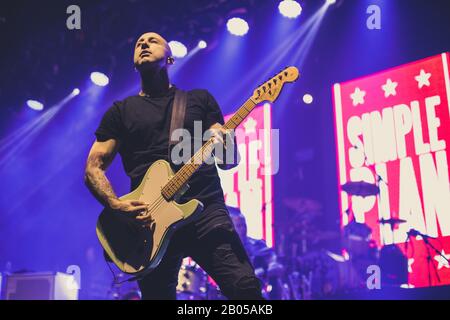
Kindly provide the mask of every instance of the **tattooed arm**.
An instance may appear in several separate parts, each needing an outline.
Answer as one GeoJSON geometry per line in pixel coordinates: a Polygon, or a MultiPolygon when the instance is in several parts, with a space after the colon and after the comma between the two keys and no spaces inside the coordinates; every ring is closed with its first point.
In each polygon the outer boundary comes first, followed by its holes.
{"type": "Polygon", "coordinates": [[[148,204],[141,201],[131,200],[120,200],[115,193],[111,184],[105,174],[106,170],[113,160],[118,150],[119,142],[114,139],[111,139],[103,142],[95,141],[90,151],[87,161],[85,172],[85,184],[98,201],[106,207],[124,212],[136,214],[142,213],[146,211],[148,204]]]}

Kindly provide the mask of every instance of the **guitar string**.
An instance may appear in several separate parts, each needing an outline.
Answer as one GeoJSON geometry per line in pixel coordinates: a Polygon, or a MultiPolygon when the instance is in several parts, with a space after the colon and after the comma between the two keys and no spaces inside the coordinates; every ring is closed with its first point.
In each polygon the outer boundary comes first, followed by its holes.
{"type": "MultiPolygon", "coordinates": [[[[150,214],[154,213],[152,212],[157,209],[162,203],[164,199],[161,194],[152,204],[148,211],[150,214]]],[[[210,141],[209,140],[206,144],[205,142],[205,146],[209,145],[210,141]]],[[[180,174],[184,174],[187,172],[184,172],[180,174]]],[[[180,171],[182,171],[181,169],[180,171]]],[[[195,155],[194,156],[195,158],[195,155]]]]}

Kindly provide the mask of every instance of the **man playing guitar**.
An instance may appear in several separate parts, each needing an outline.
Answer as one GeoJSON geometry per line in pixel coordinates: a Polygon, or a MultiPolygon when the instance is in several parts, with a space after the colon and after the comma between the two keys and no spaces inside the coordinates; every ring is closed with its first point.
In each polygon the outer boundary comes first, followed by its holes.
{"type": "MultiPolygon", "coordinates": [[[[177,88],[169,82],[168,66],[174,63],[167,41],[157,33],[150,32],[141,35],[136,43],[134,54],[134,63],[136,70],[140,73],[142,88],[139,94],[115,102],[105,113],[95,133],[96,139],[89,154],[85,171],[85,181],[87,186],[101,204],[110,209],[138,220],[144,225],[150,223],[152,219],[149,209],[149,204],[142,201],[118,199],[105,173],[118,151],[120,153],[125,171],[131,180],[131,191],[140,184],[148,168],[159,159],[170,161],[168,153],[169,133],[173,103],[177,88]]],[[[194,198],[202,201],[204,208],[198,218],[175,232],[158,267],[138,281],[143,299],[175,299],[178,274],[183,257],[190,256],[216,281],[224,295],[230,299],[262,299],[260,283],[254,273],[254,269],[236,232],[225,205],[223,193],[215,164],[203,164],[189,182],[190,187],[182,196],[183,202],[194,198]]],[[[223,137],[226,133],[221,127],[224,123],[223,115],[214,97],[207,90],[192,90],[187,93],[187,103],[185,111],[184,127],[194,138],[194,121],[201,121],[203,130],[211,129],[215,143],[224,147],[237,149],[235,144],[225,145],[223,137]]],[[[237,152],[234,151],[235,159],[221,159],[223,170],[231,167],[228,163],[237,164],[237,152]]],[[[172,168],[177,167],[171,162],[172,168]]]]}

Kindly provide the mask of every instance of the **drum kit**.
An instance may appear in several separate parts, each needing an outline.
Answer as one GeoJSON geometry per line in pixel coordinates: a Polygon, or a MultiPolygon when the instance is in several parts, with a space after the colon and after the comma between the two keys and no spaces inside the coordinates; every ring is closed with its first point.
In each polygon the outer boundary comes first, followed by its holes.
{"type": "MultiPolygon", "coordinates": [[[[394,243],[394,239],[391,240],[393,244],[385,245],[377,252],[377,258],[376,263],[383,270],[381,280],[383,286],[392,286],[397,287],[407,284],[408,280],[408,259],[399,247],[394,243]]],[[[439,277],[435,265],[431,262],[433,253],[442,256],[440,251],[428,240],[433,238],[414,229],[410,229],[407,233],[408,237],[405,240],[405,252],[411,237],[420,237],[423,241],[427,254],[429,284],[432,285],[431,274],[433,268],[436,273],[436,277],[439,282],[439,277]]],[[[379,195],[379,189],[378,185],[360,181],[362,182],[349,182],[342,186],[343,190],[352,195],[366,197],[364,196],[379,195]]],[[[389,219],[381,219],[377,221],[379,224],[388,225],[393,230],[397,225],[407,223],[405,219],[391,218],[389,219]]],[[[395,233],[391,232],[392,236],[395,233]]]]}
{"type": "Polygon", "coordinates": [[[330,281],[333,277],[330,272],[335,270],[332,260],[324,249],[329,243],[334,243],[341,238],[339,232],[320,230],[318,221],[322,216],[323,209],[320,203],[311,199],[294,197],[284,199],[283,203],[288,210],[285,215],[286,218],[284,222],[278,225],[279,230],[285,230],[280,235],[277,244],[278,258],[284,266],[285,271],[283,277],[287,282],[289,289],[289,299],[296,300],[305,300],[312,299],[322,294],[330,291],[334,286],[330,281]]]}
{"type": "MultiPolygon", "coordinates": [[[[339,270],[342,270],[340,282],[339,286],[340,290],[344,290],[359,288],[366,288],[367,272],[368,265],[378,265],[382,271],[381,276],[381,283],[383,287],[399,287],[408,284],[408,258],[398,245],[394,244],[394,239],[392,239],[392,244],[385,245],[379,248],[371,237],[372,231],[367,225],[357,223],[353,220],[344,229],[342,246],[345,248],[347,254],[343,263],[339,261],[339,270]]],[[[374,184],[362,181],[350,181],[341,186],[346,193],[353,196],[367,197],[380,195],[380,189],[378,184],[374,184]]],[[[407,233],[408,237],[405,241],[405,251],[411,237],[420,237],[426,249],[428,263],[432,260],[431,254],[443,255],[429,240],[431,237],[411,228],[407,233]]],[[[392,218],[386,219],[382,218],[377,221],[378,224],[384,225],[388,225],[392,232],[398,225],[407,223],[406,219],[392,218]]],[[[431,263],[428,269],[429,282],[431,286],[431,273],[436,267],[431,263]]],[[[435,277],[439,280],[437,272],[435,277]]]]}
{"type": "MultiPolygon", "coordinates": [[[[349,290],[366,288],[367,272],[367,266],[374,264],[396,265],[397,268],[384,268],[390,272],[389,279],[397,279],[398,284],[407,282],[407,259],[395,245],[385,246],[380,251],[371,236],[373,231],[367,225],[356,223],[354,220],[345,227],[342,233],[333,231],[319,230],[322,206],[314,200],[302,198],[289,198],[284,200],[284,204],[289,210],[285,224],[278,227],[282,230],[286,230],[280,237],[278,242],[279,256],[285,267],[291,290],[291,299],[319,299],[349,290]],[[338,243],[340,248],[335,248],[338,243]],[[332,252],[337,250],[341,252],[332,252]]],[[[380,190],[378,185],[361,181],[356,182],[352,181],[342,185],[342,189],[350,195],[365,197],[378,195],[380,190]]],[[[381,219],[377,223],[388,225],[392,228],[407,221],[397,218],[381,219]]]]}

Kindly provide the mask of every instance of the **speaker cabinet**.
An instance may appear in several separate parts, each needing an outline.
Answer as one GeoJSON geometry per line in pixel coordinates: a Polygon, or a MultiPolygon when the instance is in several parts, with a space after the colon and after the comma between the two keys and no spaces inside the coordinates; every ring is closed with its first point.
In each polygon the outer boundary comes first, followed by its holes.
{"type": "Polygon", "coordinates": [[[78,286],[73,275],[57,272],[59,273],[34,273],[12,274],[4,277],[5,286],[4,299],[9,300],[78,300],[78,286]]]}

